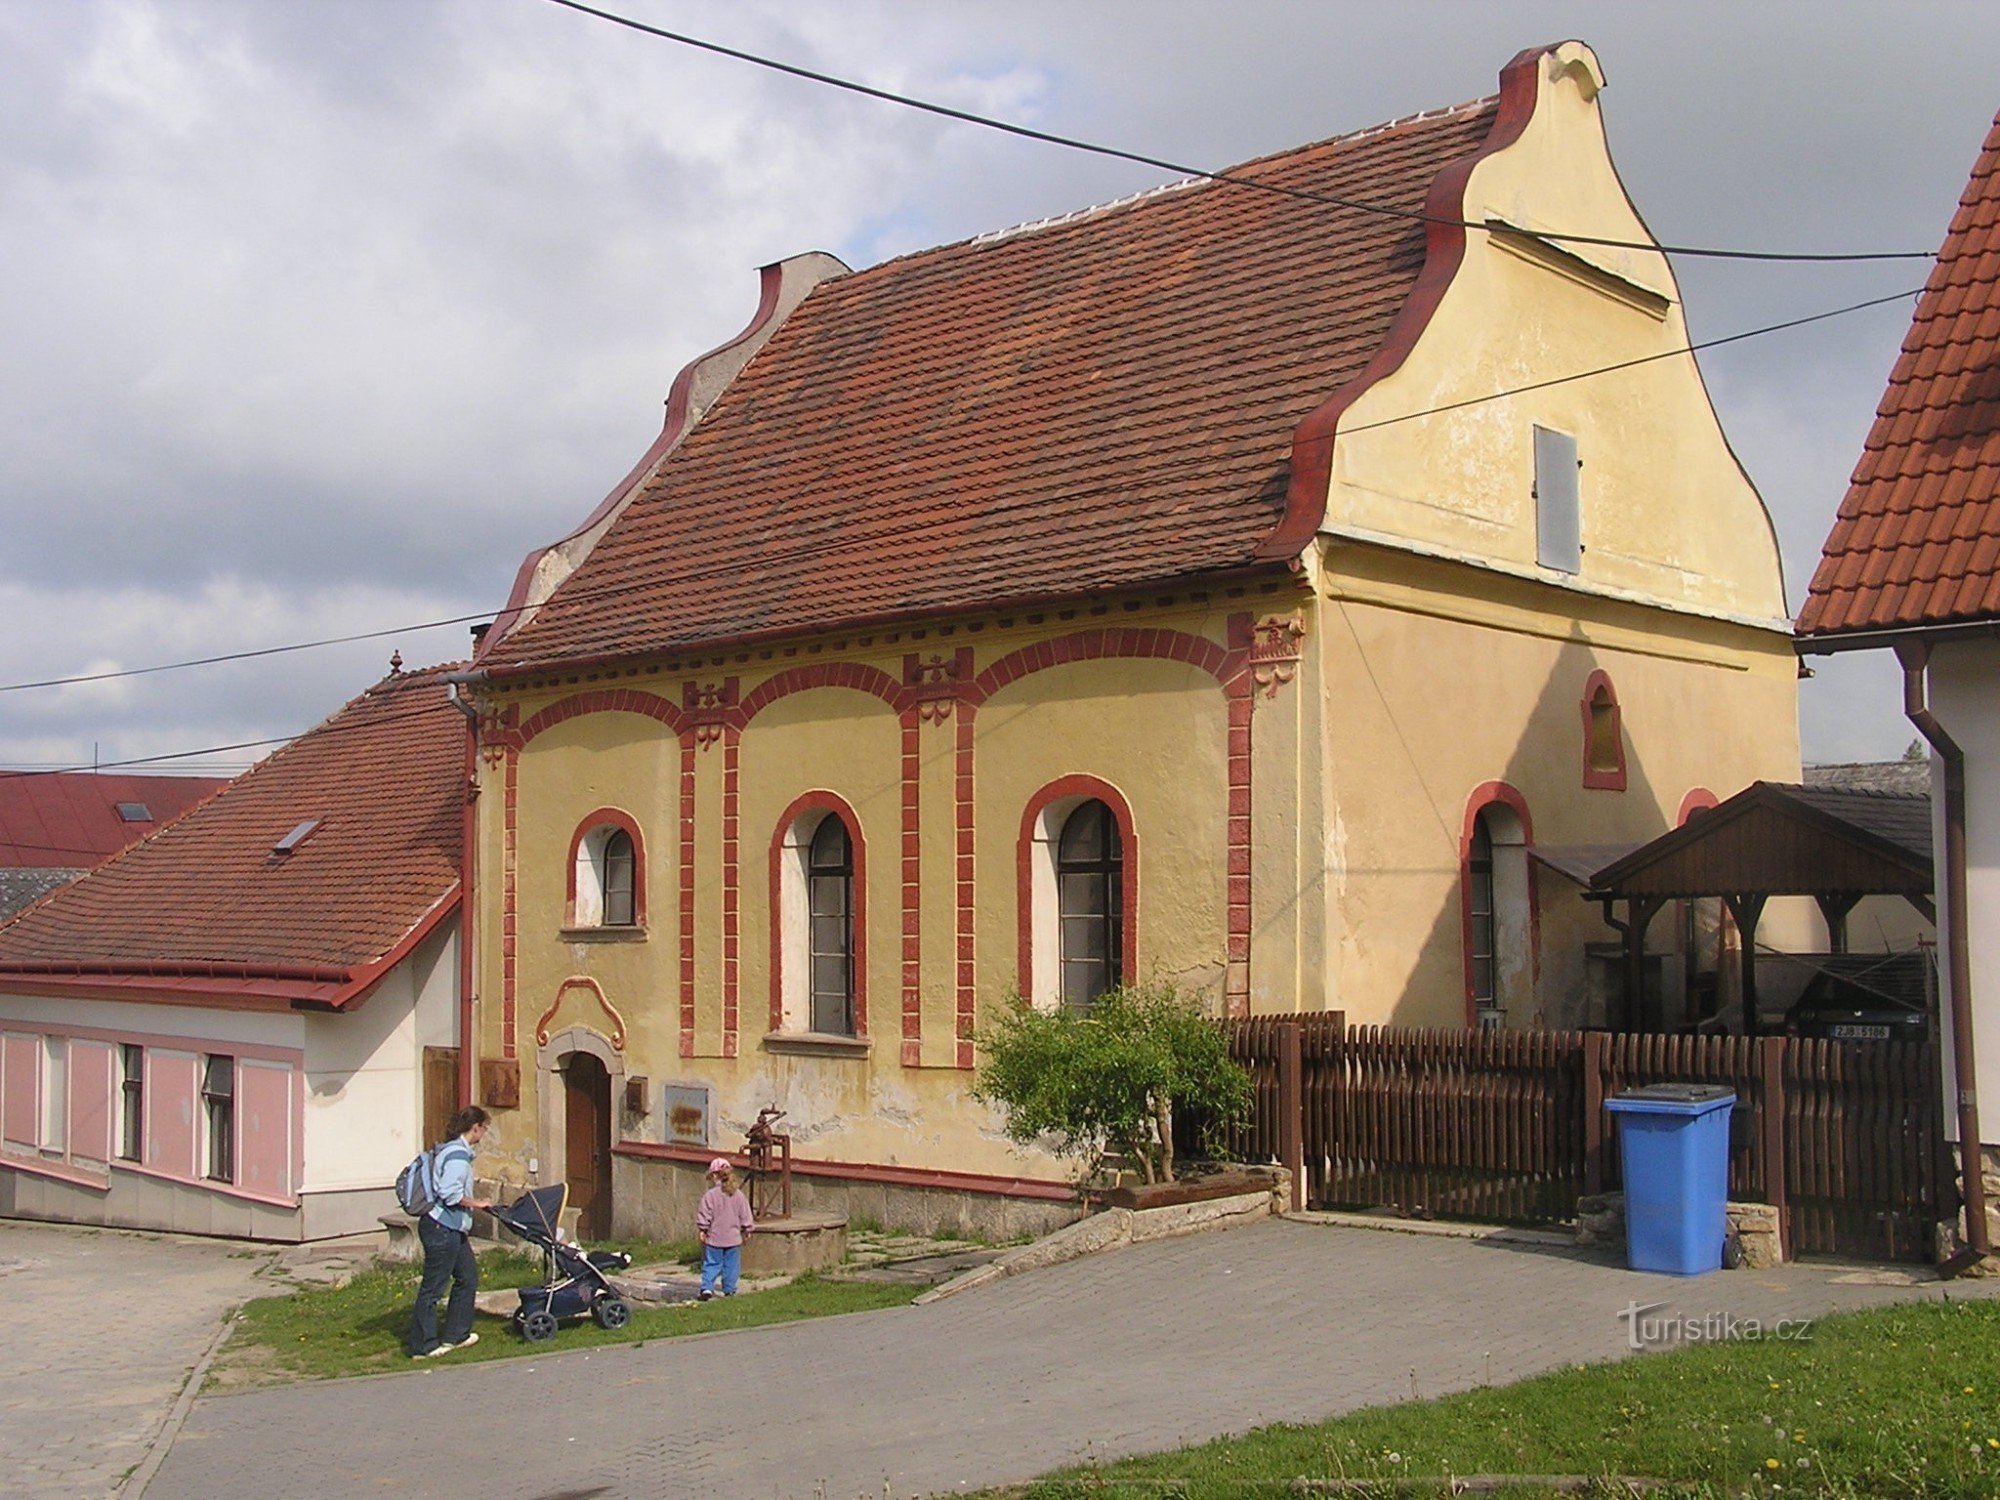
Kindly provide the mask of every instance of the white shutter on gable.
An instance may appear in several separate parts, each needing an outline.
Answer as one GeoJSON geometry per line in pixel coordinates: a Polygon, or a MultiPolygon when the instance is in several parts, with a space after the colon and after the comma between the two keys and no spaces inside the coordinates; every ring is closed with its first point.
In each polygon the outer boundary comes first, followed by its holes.
{"type": "Polygon", "coordinates": [[[1536,425],[1533,430],[1537,537],[1537,559],[1541,566],[1573,574],[1580,572],[1581,556],[1578,443],[1575,437],[1536,425]]]}

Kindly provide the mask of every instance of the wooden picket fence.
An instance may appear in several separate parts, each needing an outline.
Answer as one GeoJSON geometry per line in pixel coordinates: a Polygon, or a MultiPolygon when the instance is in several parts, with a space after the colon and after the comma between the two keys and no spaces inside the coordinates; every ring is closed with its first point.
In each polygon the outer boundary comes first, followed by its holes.
{"type": "Polygon", "coordinates": [[[1304,1202],[1510,1223],[1554,1223],[1574,1216],[1580,1196],[1620,1187],[1615,1122],[1605,1103],[1630,1088],[1657,1082],[1719,1083],[1735,1090],[1730,1149],[1730,1197],[1777,1205],[1791,1254],[1833,1253],[1927,1260],[1936,1224],[1956,1213],[1955,1181],[1943,1138],[1937,1051],[1929,1043],[1843,1043],[1791,1038],[1348,1027],[1339,1013],[1225,1022],[1232,1055],[1252,1073],[1252,1121],[1231,1143],[1236,1156],[1293,1165],[1304,1202]]]}

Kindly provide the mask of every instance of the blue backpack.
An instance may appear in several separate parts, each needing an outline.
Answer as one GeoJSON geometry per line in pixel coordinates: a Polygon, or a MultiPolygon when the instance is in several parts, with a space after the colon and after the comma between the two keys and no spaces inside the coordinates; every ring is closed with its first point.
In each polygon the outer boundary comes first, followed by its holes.
{"type": "Polygon", "coordinates": [[[398,1203],[405,1213],[418,1218],[426,1216],[435,1203],[432,1152],[425,1151],[420,1153],[398,1175],[395,1186],[398,1203]]]}
{"type": "Polygon", "coordinates": [[[398,1202],[402,1209],[412,1217],[423,1218],[437,1205],[436,1190],[437,1159],[452,1145],[458,1145],[464,1150],[462,1141],[452,1140],[420,1153],[399,1173],[395,1186],[398,1202]]]}

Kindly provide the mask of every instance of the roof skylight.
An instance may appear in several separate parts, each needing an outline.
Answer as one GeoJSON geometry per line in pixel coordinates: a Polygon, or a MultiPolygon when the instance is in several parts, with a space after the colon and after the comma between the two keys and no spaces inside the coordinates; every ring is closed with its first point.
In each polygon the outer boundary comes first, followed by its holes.
{"type": "Polygon", "coordinates": [[[310,818],[299,823],[275,843],[272,851],[274,855],[286,855],[292,852],[318,829],[322,821],[318,818],[310,818]]]}
{"type": "Polygon", "coordinates": [[[149,822],[155,821],[147,803],[134,801],[116,802],[115,809],[120,820],[128,823],[149,822]]]}

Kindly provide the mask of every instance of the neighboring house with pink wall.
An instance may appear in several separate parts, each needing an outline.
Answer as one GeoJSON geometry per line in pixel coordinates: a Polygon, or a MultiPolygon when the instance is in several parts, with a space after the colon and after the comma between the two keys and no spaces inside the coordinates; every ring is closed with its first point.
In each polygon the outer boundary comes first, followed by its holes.
{"type": "Polygon", "coordinates": [[[318,1239],[371,1228],[393,1204],[393,1177],[440,1126],[455,1097],[464,726],[436,672],[395,673],[194,809],[0,927],[0,1215],[279,1240],[318,1239]]]}

